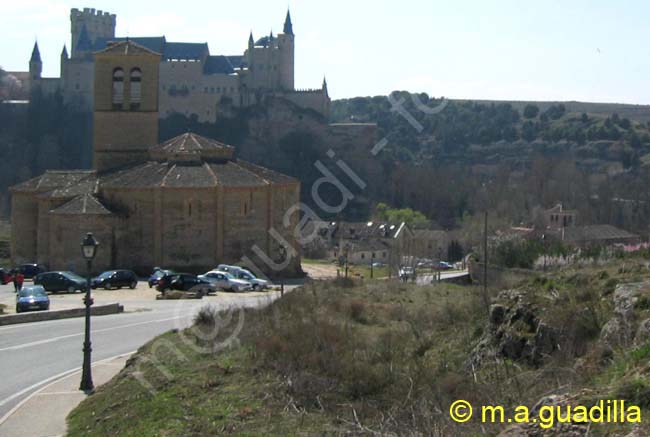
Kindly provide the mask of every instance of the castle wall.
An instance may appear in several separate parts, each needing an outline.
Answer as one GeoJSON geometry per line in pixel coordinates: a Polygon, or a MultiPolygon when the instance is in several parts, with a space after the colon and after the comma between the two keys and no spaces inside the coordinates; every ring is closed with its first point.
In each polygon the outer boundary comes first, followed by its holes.
{"type": "Polygon", "coordinates": [[[70,59],[62,61],[62,76],[61,80],[64,100],[65,104],[75,106],[80,109],[84,110],[91,111],[93,107],[94,67],[93,63],[85,60],[77,59],[70,59]]]}
{"type": "Polygon", "coordinates": [[[330,100],[325,91],[323,90],[316,90],[314,91],[303,91],[291,92],[283,94],[278,94],[281,96],[292,102],[302,108],[306,108],[314,110],[329,119],[330,111],[330,100]]]}
{"type": "Polygon", "coordinates": [[[188,116],[196,114],[200,122],[214,122],[217,117],[217,105],[224,98],[229,99],[235,107],[241,106],[242,99],[240,91],[240,78],[235,74],[229,75],[221,74],[203,75],[203,62],[174,61],[160,63],[159,111],[161,117],[166,117],[176,112],[188,116]]]}

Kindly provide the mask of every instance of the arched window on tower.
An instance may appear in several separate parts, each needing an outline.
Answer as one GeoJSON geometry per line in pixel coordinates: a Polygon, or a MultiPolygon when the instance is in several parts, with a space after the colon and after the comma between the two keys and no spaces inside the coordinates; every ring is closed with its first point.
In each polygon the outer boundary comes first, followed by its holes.
{"type": "Polygon", "coordinates": [[[122,109],[122,105],[124,100],[124,73],[123,69],[118,67],[114,69],[113,73],[112,92],[112,101],[113,109],[118,110],[122,109]]]}
{"type": "Polygon", "coordinates": [[[142,97],[141,88],[141,83],[142,73],[139,68],[133,68],[130,73],[130,106],[131,110],[136,110],[140,108],[141,101],[142,97]]]}

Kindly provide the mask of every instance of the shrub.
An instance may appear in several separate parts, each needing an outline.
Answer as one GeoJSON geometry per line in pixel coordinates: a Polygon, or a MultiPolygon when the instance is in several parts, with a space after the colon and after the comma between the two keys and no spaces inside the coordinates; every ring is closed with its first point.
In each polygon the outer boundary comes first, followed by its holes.
{"type": "Polygon", "coordinates": [[[365,311],[366,309],[364,301],[356,300],[350,303],[349,312],[351,318],[355,321],[359,323],[366,323],[367,321],[365,317],[365,311]]]}
{"type": "Polygon", "coordinates": [[[634,405],[638,406],[641,408],[646,408],[650,407],[650,387],[645,379],[636,379],[625,383],[619,387],[616,394],[616,398],[629,401],[634,405]]]}

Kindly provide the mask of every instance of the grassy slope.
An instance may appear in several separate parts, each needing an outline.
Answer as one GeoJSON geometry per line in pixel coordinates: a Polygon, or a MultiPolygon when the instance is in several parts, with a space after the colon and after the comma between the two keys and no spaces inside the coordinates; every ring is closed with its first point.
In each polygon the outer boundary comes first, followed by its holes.
{"type": "MultiPolygon", "coordinates": [[[[650,373],[647,366],[650,350],[648,345],[612,351],[610,364],[602,364],[603,352],[594,343],[600,328],[612,314],[611,295],[617,283],[650,279],[650,271],[643,260],[628,260],[603,267],[569,269],[526,281],[519,286],[544,320],[562,330],[562,349],[539,369],[505,360],[488,364],[473,374],[466,367],[467,357],[485,329],[486,313],[476,289],[448,285],[419,287],[378,280],[351,288],[331,283],[311,284],[263,310],[246,311],[239,344],[217,354],[196,352],[195,346],[206,346],[194,332],[169,333],[162,337],[182,351],[186,361],[162,347],[154,354],[174,376],[169,381],[146,359],[156,343],[145,346],[120,375],[81,404],[69,417],[70,435],[251,435],[310,435],[327,431],[334,433],[375,431],[400,434],[467,435],[498,432],[499,427],[481,427],[474,421],[460,426],[449,422],[445,412],[452,400],[465,399],[475,403],[515,405],[522,403],[532,406],[541,396],[553,392],[577,393],[585,403],[602,398],[623,398],[643,406],[647,415],[650,404],[650,373]],[[159,393],[152,397],[135,379],[139,370],[159,393]]],[[[630,427],[620,425],[595,428],[592,432],[627,431],[630,427]]],[[[210,319],[199,326],[206,330],[210,319]]]]}

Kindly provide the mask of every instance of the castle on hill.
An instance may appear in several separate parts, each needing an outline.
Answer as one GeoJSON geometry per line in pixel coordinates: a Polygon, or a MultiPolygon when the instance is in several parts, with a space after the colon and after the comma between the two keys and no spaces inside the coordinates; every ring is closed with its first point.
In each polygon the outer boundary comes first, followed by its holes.
{"type": "Polygon", "coordinates": [[[60,59],[60,78],[42,78],[43,64],[37,42],[35,43],[29,63],[29,72],[8,72],[22,83],[24,89],[31,90],[38,88],[46,95],[60,91],[65,103],[87,111],[92,111],[95,81],[93,53],[103,50],[111,43],[129,40],[161,55],[159,70],[159,115],[162,119],[177,112],[188,117],[194,115],[202,122],[214,122],[219,116],[233,108],[246,107],[260,103],[268,96],[281,97],[292,102],[301,108],[313,110],[329,119],[330,101],[326,80],[319,89],[295,90],[295,37],[290,12],[287,11],[282,33],[276,35],[272,33],[256,40],[251,31],[246,48],[242,55],[212,55],[207,43],[177,42],[167,41],[166,36],[144,37],[119,37],[115,36],[116,14],[88,8],[81,10],[74,8],[70,12],[71,28],[71,51],[64,45],[60,59]]]}

